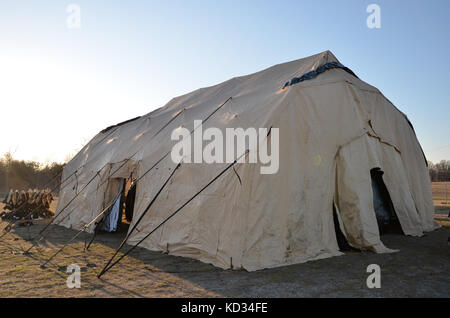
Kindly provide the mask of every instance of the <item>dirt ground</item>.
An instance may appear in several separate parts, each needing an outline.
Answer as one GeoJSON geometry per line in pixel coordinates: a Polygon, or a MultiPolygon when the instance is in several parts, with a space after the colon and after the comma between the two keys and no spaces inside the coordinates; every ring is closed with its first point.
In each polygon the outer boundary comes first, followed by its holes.
{"type": "MultiPolygon", "coordinates": [[[[68,246],[43,269],[39,266],[77,232],[57,226],[51,226],[44,240],[26,256],[22,251],[32,245],[27,240],[37,234],[45,225],[47,221],[37,221],[30,227],[14,226],[13,231],[0,239],[0,297],[450,297],[450,247],[447,242],[450,232],[449,205],[437,205],[436,210],[436,221],[442,224],[442,228],[418,238],[395,235],[382,236],[382,240],[386,246],[401,251],[391,254],[381,254],[354,252],[347,252],[342,256],[295,265],[253,272],[224,270],[197,261],[149,251],[139,247],[98,280],[96,275],[112,255],[125,233],[99,235],[87,252],[83,251],[85,240],[91,236],[85,233],[68,246]],[[367,271],[368,264],[378,264],[381,268],[381,289],[370,289],[366,287],[367,271]],[[65,270],[70,263],[81,266],[81,289],[67,288],[66,281],[68,275],[65,270]]],[[[8,224],[2,221],[0,230],[8,224]]]]}

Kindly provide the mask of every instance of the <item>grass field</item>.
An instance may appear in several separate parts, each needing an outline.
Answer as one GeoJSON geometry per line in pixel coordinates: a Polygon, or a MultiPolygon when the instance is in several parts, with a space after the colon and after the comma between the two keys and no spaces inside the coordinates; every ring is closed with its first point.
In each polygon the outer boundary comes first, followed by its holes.
{"type": "MultiPolygon", "coordinates": [[[[381,254],[354,252],[347,252],[342,256],[284,267],[253,272],[222,270],[201,262],[138,248],[100,279],[95,276],[112,255],[125,233],[99,235],[89,251],[83,251],[85,240],[90,238],[89,234],[82,235],[67,247],[44,268],[39,265],[78,232],[57,226],[51,226],[44,240],[27,255],[21,252],[31,246],[29,238],[35,236],[45,225],[47,221],[38,221],[29,227],[14,226],[13,231],[0,239],[0,297],[221,297],[344,297],[416,297],[420,296],[435,297],[450,297],[450,248],[446,242],[450,234],[450,220],[447,216],[450,209],[447,205],[440,204],[436,214],[436,221],[442,224],[442,228],[426,234],[420,238],[386,234],[382,239],[386,246],[401,251],[390,254],[381,254]],[[368,289],[365,284],[367,276],[366,269],[369,264],[379,264],[382,270],[382,289],[368,289]],[[70,263],[81,266],[81,289],[69,289],[66,285],[67,274],[65,270],[70,263]]],[[[442,184],[433,184],[433,196],[436,201],[442,200],[442,184]]],[[[4,228],[7,222],[1,222],[0,229],[4,228]]]]}
{"type": "Polygon", "coordinates": [[[450,207],[450,182],[434,182],[433,181],[432,186],[433,199],[435,206],[446,206],[450,207]]]}

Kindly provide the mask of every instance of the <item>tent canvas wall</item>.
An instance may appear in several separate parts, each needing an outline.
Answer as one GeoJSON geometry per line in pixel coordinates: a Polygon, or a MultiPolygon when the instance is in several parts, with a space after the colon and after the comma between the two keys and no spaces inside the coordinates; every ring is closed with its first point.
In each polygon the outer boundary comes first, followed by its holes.
{"type": "MultiPolygon", "coordinates": [[[[400,111],[374,87],[367,84],[343,67],[331,52],[327,51],[310,57],[274,66],[254,74],[234,78],[214,86],[200,89],[173,99],[166,105],[146,115],[105,129],[92,139],[65,167],[62,179],[70,177],[61,190],[54,223],[79,230],[102,210],[108,178],[128,178],[131,173],[138,179],[132,225],[137,220],[176,166],[167,154],[175,143],[170,137],[173,130],[181,126],[193,130],[193,121],[208,118],[203,127],[232,128],[279,127],[279,171],[275,174],[260,174],[260,164],[238,163],[219,178],[140,245],[155,252],[168,250],[170,254],[193,258],[224,268],[243,268],[250,271],[341,255],[337,244],[332,207],[336,207],[343,233],[352,247],[379,252],[389,252],[380,239],[374,207],[370,170],[379,167],[403,231],[407,235],[420,236],[436,227],[433,221],[434,210],[426,160],[410,123],[405,115],[400,111]],[[62,209],[75,197],[67,209],[62,209]]],[[[226,164],[188,163],[180,166],[129,239],[128,244],[135,244],[223,170],[226,164]]]]}

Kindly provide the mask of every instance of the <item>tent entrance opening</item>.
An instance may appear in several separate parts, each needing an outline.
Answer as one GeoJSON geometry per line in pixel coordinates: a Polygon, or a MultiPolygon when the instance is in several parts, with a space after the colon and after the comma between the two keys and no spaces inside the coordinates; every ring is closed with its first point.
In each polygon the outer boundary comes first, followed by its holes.
{"type": "Polygon", "coordinates": [[[380,235],[387,234],[403,234],[400,223],[397,216],[390,196],[387,188],[383,180],[383,176],[384,172],[379,168],[375,168],[370,171],[371,175],[372,186],[373,194],[373,203],[377,221],[379,229],[380,235]]]}

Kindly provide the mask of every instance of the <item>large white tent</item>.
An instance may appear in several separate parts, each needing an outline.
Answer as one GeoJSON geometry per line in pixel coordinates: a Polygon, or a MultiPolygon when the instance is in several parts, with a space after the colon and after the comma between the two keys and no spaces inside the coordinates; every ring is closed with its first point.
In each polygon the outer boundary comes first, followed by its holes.
{"type": "MultiPolygon", "coordinates": [[[[121,178],[137,178],[136,197],[131,225],[140,218],[140,222],[126,242],[132,246],[145,238],[139,245],[148,249],[196,259],[223,268],[242,268],[251,271],[340,255],[333,216],[333,205],[339,218],[340,227],[350,245],[361,250],[371,250],[379,253],[392,251],[381,242],[375,211],[370,170],[377,168],[384,172],[383,179],[404,234],[418,236],[437,227],[433,221],[434,209],[426,160],[412,126],[407,117],[375,88],[364,82],[341,64],[331,52],[327,51],[310,57],[274,66],[254,74],[234,78],[214,86],[200,89],[173,99],[166,105],[146,115],[105,129],[92,139],[65,167],[58,205],[53,223],[78,230],[96,217],[117,194],[121,178]],[[270,127],[279,129],[279,171],[274,174],[260,174],[260,164],[236,163],[232,169],[225,170],[229,164],[183,163],[174,171],[177,165],[168,154],[176,142],[171,140],[171,132],[179,126],[194,130],[194,120],[203,120],[203,127],[231,128],[270,127]]],[[[94,223],[87,231],[94,231],[94,223]]]]}

